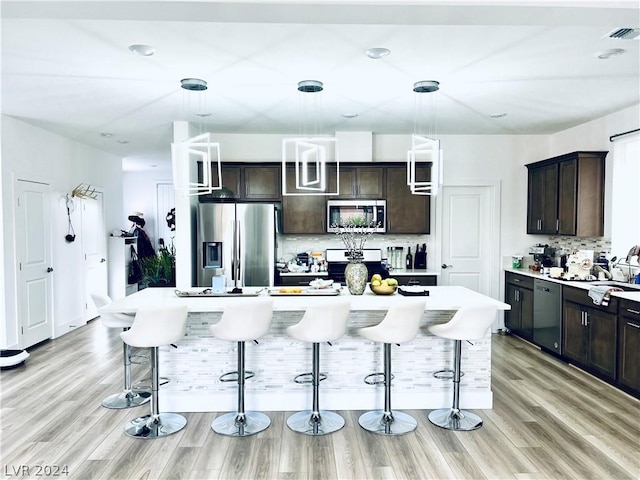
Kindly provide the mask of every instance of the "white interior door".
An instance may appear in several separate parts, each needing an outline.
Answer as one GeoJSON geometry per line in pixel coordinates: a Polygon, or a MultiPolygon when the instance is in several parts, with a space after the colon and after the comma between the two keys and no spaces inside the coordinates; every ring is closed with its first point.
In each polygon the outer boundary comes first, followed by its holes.
{"type": "Polygon", "coordinates": [[[485,186],[465,185],[461,186],[447,186],[442,189],[441,198],[442,205],[441,254],[441,285],[463,286],[483,294],[495,297],[497,276],[493,270],[500,269],[497,263],[498,239],[496,225],[499,209],[495,201],[495,187],[485,186]]]}
{"type": "Polygon", "coordinates": [[[91,292],[107,294],[108,290],[107,247],[107,239],[103,206],[103,193],[95,191],[96,199],[82,199],[80,203],[81,211],[81,237],[84,260],[84,278],[85,322],[98,316],[97,309],[91,299],[91,292]]]}
{"type": "Polygon", "coordinates": [[[53,336],[53,296],[51,238],[50,189],[48,184],[18,180],[15,183],[16,198],[15,207],[15,238],[18,272],[18,280],[17,284],[18,294],[19,336],[21,348],[27,348],[53,336]]]}

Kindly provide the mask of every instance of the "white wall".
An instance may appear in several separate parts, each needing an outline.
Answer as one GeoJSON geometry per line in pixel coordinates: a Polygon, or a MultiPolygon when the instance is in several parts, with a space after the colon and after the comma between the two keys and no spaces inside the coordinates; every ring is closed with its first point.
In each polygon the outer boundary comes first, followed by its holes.
{"type": "MultiPolygon", "coordinates": [[[[551,157],[576,150],[595,151],[607,151],[612,152],[613,146],[609,140],[610,136],[640,128],[640,105],[637,105],[555,134],[550,136],[551,157]]],[[[605,176],[606,180],[605,193],[605,222],[604,237],[611,238],[611,194],[612,164],[610,160],[611,154],[607,158],[605,176]]]]}
{"type": "Polygon", "coordinates": [[[124,210],[119,220],[122,230],[129,230],[132,224],[127,218],[135,211],[144,213],[144,218],[146,223],[144,229],[152,241],[154,248],[157,248],[157,227],[160,223],[165,222],[166,212],[157,212],[157,188],[158,184],[173,184],[172,175],[170,171],[150,171],[142,172],[123,172],[123,204],[124,210]]]}
{"type": "MultiPolygon", "coordinates": [[[[81,286],[82,259],[80,253],[80,242],[67,243],[64,239],[67,229],[67,221],[64,196],[80,183],[90,184],[104,192],[105,220],[107,231],[119,227],[122,213],[122,170],[120,158],[92,148],[7,116],[2,116],[2,192],[4,224],[3,237],[5,316],[0,334],[0,345],[4,348],[16,347],[18,343],[18,315],[17,310],[15,249],[13,233],[13,179],[35,179],[51,184],[52,240],[54,327],[79,321],[83,318],[84,305],[80,294],[81,286]]],[[[72,218],[77,236],[80,232],[80,213],[77,209],[72,218]]]]}

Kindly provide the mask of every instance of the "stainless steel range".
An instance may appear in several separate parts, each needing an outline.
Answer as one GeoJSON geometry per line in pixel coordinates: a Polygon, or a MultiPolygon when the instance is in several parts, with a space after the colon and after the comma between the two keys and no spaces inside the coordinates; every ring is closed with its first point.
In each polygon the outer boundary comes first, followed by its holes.
{"type": "MultiPolygon", "coordinates": [[[[328,277],[336,282],[345,283],[345,279],[344,272],[349,260],[347,256],[347,250],[343,249],[326,249],[326,256],[328,277]]],[[[382,254],[380,249],[364,249],[363,252],[364,257],[363,262],[367,267],[369,277],[377,272],[384,278],[388,277],[388,271],[382,267],[382,254]]]]}

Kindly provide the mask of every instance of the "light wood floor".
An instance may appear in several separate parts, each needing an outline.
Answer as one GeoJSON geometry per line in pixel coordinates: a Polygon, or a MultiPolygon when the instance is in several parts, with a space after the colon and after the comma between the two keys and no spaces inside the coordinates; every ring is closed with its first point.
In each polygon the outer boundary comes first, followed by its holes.
{"type": "Polygon", "coordinates": [[[23,478],[14,472],[26,465],[30,478],[41,478],[37,466],[67,466],[68,474],[55,478],[94,479],[153,479],[157,478],[214,479],[333,479],[398,478],[421,479],[640,479],[640,403],[633,398],[541,352],[515,337],[493,336],[493,371],[494,409],[477,411],[484,419],[484,426],[475,432],[449,432],[429,424],[426,411],[409,411],[419,422],[418,430],[405,436],[388,438],[363,431],[356,423],[360,412],[342,412],[348,425],[335,434],[318,438],[293,433],[284,424],[289,412],[270,413],[273,425],[263,433],[242,439],[219,436],[209,429],[215,413],[189,413],[187,429],[161,440],[136,440],[123,435],[122,425],[138,413],[147,412],[148,405],[131,410],[109,410],[100,406],[100,400],[121,387],[121,346],[117,331],[104,329],[99,320],[33,350],[25,366],[1,372],[1,453],[3,478],[23,478]]]}

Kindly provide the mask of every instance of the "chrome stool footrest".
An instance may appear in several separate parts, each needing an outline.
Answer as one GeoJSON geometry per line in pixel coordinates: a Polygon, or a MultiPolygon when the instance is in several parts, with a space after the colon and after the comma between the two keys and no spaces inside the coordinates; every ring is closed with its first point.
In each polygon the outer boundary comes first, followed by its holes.
{"type": "MultiPolygon", "coordinates": [[[[385,376],[384,372],[377,372],[368,375],[364,377],[364,383],[368,384],[369,385],[375,385],[384,384],[385,382],[385,376]],[[382,377],[380,379],[376,378],[378,377],[382,377]]],[[[395,375],[391,374],[391,380],[393,380],[395,375]]]]}
{"type": "MultiPolygon", "coordinates": [[[[238,371],[230,371],[232,372],[227,372],[222,375],[219,377],[219,381],[224,382],[237,382],[239,373],[238,371]]],[[[251,371],[245,371],[244,380],[249,379],[254,377],[255,373],[251,371]]]]}
{"type": "MultiPolygon", "coordinates": [[[[433,375],[434,378],[441,379],[450,380],[454,378],[454,370],[452,369],[442,369],[444,370],[439,370],[434,372],[433,375]]],[[[464,372],[460,372],[460,377],[464,376],[464,372]]]]}
{"type": "MultiPolygon", "coordinates": [[[[294,382],[300,384],[312,384],[313,382],[313,372],[309,372],[307,373],[303,373],[298,375],[294,377],[294,382]]],[[[326,379],[327,378],[327,374],[323,373],[319,373],[318,376],[318,381],[322,381],[326,379]]]]}

